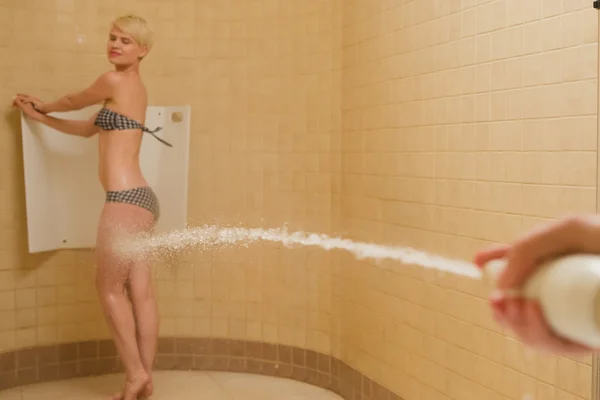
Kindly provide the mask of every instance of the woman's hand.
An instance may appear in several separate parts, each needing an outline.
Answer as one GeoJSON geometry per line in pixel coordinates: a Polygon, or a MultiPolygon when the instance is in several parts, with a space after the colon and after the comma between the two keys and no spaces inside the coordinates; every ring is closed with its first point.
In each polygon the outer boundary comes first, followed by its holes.
{"type": "Polygon", "coordinates": [[[38,111],[33,107],[33,103],[28,98],[21,95],[17,95],[13,101],[13,106],[20,108],[27,116],[35,120],[40,121],[46,116],[43,114],[38,111]]]}
{"type": "Polygon", "coordinates": [[[33,108],[40,113],[45,114],[48,112],[45,109],[45,103],[37,97],[24,94],[17,94],[17,97],[21,98],[28,102],[32,104],[33,108]]]}
{"type": "Polygon", "coordinates": [[[507,259],[507,266],[498,279],[498,291],[490,299],[494,317],[500,325],[513,331],[519,339],[529,346],[561,355],[583,355],[591,353],[595,350],[557,336],[548,325],[538,304],[533,300],[503,296],[503,291],[520,288],[531,274],[546,260],[570,253],[600,253],[600,219],[596,216],[583,218],[568,218],[542,227],[530,232],[516,241],[513,245],[496,247],[480,251],[475,257],[475,264],[481,267],[493,259],[503,258],[507,259]]]}

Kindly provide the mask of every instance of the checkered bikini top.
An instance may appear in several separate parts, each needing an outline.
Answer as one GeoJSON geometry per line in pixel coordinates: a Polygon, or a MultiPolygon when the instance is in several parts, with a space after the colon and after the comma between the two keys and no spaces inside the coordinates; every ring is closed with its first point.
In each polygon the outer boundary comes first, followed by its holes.
{"type": "Polygon", "coordinates": [[[159,127],[151,131],[146,127],[134,120],[107,108],[102,108],[96,118],[94,124],[104,130],[121,130],[140,129],[144,132],[150,133],[152,135],[158,140],[171,148],[172,145],[154,134],[163,128],[159,127]]]}

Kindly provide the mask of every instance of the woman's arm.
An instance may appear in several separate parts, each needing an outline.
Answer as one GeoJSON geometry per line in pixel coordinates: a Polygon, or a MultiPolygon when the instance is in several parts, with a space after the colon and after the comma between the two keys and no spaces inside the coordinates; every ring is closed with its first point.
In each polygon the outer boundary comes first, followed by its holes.
{"type": "Polygon", "coordinates": [[[55,118],[47,115],[42,115],[39,120],[42,123],[54,129],[66,134],[89,138],[96,134],[100,130],[94,125],[94,121],[97,114],[95,114],[89,120],[72,120],[55,118]]]}
{"type": "Polygon", "coordinates": [[[78,110],[103,102],[113,97],[115,87],[119,84],[120,76],[117,72],[107,72],[101,76],[89,87],[81,92],[68,94],[53,102],[36,105],[36,110],[44,114],[55,112],[64,112],[78,110]]]}
{"type": "Polygon", "coordinates": [[[98,113],[95,114],[87,120],[71,120],[55,118],[41,113],[35,110],[32,103],[22,96],[17,96],[14,100],[13,105],[20,108],[27,116],[63,133],[73,135],[84,137],[91,137],[100,130],[94,125],[95,119],[98,113]]]}

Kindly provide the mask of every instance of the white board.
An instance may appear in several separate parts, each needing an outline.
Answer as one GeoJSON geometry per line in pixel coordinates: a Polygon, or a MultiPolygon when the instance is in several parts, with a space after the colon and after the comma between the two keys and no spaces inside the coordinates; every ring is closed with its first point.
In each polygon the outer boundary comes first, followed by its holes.
{"type": "MultiPolygon", "coordinates": [[[[105,194],[98,179],[98,136],[83,138],[64,134],[26,117],[22,113],[21,118],[29,253],[33,253],[64,249],[95,248],[98,221],[104,202],[105,194]]],[[[175,107],[148,107],[146,124],[151,130],[158,126],[164,128],[155,134],[174,146],[168,147],[146,132],[143,137],[140,156],[140,165],[145,178],[156,193],[160,203],[161,216],[156,228],[157,233],[185,228],[187,219],[189,145],[191,110],[189,106],[175,107]]],[[[99,106],[68,113],[52,113],[54,117],[81,120],[86,120],[99,110],[99,106]]]]}

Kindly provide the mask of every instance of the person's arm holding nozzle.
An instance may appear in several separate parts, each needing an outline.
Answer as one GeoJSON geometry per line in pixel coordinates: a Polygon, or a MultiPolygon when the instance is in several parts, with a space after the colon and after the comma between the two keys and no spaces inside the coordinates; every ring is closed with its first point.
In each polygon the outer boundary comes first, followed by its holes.
{"type": "Polygon", "coordinates": [[[474,262],[481,268],[491,260],[503,258],[507,261],[506,267],[499,277],[497,284],[498,291],[493,294],[490,300],[494,316],[498,323],[514,332],[517,337],[530,347],[564,355],[584,355],[600,350],[588,348],[559,337],[552,332],[547,323],[537,302],[531,300],[503,295],[503,291],[520,288],[531,275],[543,262],[560,256],[577,253],[600,254],[600,217],[596,215],[565,218],[530,231],[510,245],[497,246],[482,250],[476,254],[474,262]]]}

